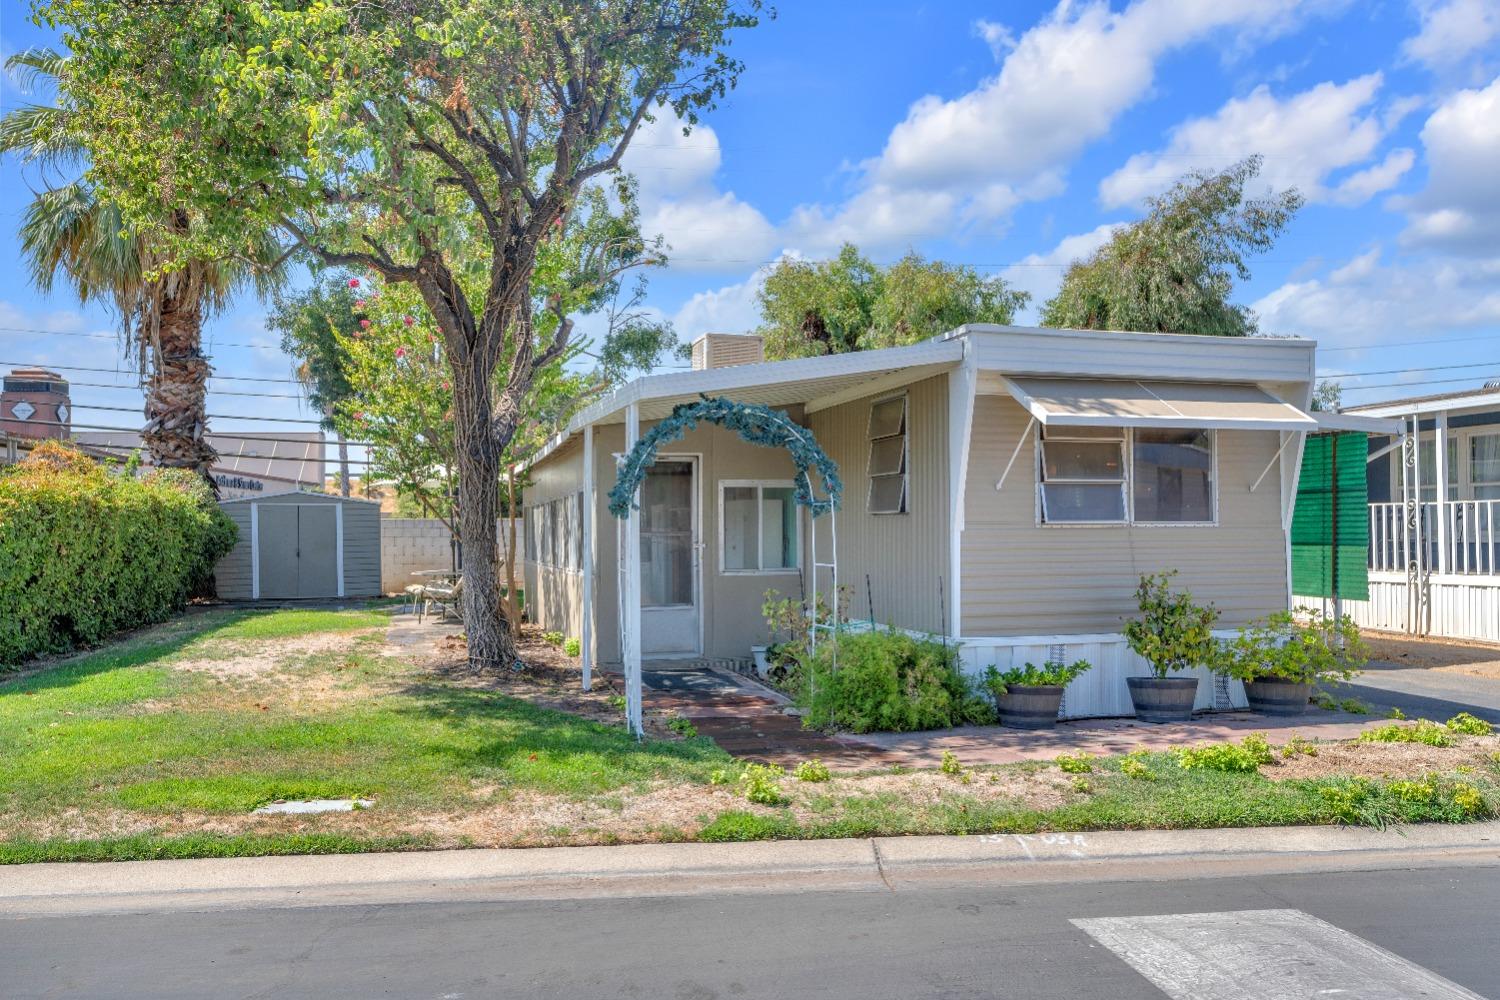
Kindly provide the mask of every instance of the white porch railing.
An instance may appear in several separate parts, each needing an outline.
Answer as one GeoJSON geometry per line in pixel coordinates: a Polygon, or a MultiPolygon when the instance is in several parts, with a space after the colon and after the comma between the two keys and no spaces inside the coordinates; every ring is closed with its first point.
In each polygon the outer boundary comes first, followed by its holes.
{"type": "Polygon", "coordinates": [[[1403,503],[1374,503],[1369,505],[1370,528],[1369,569],[1374,572],[1406,573],[1415,563],[1424,574],[1495,575],[1500,564],[1500,538],[1494,530],[1500,522],[1500,500],[1451,500],[1441,503],[1421,502],[1416,517],[1408,518],[1403,503]]]}

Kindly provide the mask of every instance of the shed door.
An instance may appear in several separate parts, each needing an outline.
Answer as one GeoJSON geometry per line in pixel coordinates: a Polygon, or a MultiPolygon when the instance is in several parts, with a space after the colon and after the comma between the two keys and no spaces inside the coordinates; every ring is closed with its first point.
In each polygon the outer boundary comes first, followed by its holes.
{"type": "Polygon", "coordinates": [[[271,599],[295,598],[300,596],[298,556],[299,531],[297,506],[261,504],[258,508],[258,546],[260,597],[271,599]]]}
{"type": "Polygon", "coordinates": [[[338,597],[337,558],[337,514],[333,504],[258,504],[258,522],[259,596],[263,599],[329,598],[338,597]]]}
{"type": "Polygon", "coordinates": [[[334,505],[298,506],[298,596],[304,598],[329,598],[337,596],[336,538],[336,515],[334,505]]]}

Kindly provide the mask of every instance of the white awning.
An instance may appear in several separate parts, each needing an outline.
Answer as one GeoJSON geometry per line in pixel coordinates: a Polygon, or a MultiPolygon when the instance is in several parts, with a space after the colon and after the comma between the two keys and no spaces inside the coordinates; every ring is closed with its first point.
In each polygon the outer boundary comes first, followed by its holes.
{"type": "Polygon", "coordinates": [[[1402,433],[1401,421],[1393,417],[1369,416],[1362,414],[1326,411],[1316,411],[1310,414],[1317,422],[1319,431],[1326,432],[1343,431],[1392,436],[1402,433]]]}
{"type": "Polygon", "coordinates": [[[1278,399],[1256,385],[1231,383],[1014,377],[1005,380],[1011,394],[1045,426],[1151,427],[1294,431],[1316,431],[1318,422],[1296,407],[1278,399]]]}

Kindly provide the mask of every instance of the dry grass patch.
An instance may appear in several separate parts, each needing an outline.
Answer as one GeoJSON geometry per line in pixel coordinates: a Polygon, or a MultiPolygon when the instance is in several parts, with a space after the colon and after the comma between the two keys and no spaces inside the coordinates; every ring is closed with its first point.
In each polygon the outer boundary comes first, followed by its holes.
{"type": "Polygon", "coordinates": [[[1500,737],[1470,737],[1454,736],[1454,746],[1435,747],[1418,743],[1345,742],[1315,744],[1316,755],[1300,754],[1285,759],[1279,755],[1272,764],[1261,766],[1260,773],[1275,781],[1335,777],[1394,778],[1419,778],[1431,773],[1451,773],[1462,767],[1482,769],[1495,767],[1491,755],[1500,750],[1500,737]]]}

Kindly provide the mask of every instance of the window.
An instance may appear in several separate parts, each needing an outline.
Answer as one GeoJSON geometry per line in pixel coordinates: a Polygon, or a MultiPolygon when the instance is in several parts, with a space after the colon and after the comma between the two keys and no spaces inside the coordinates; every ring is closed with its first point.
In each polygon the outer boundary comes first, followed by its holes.
{"type": "Polygon", "coordinates": [[[1042,520],[1047,523],[1123,523],[1126,519],[1125,431],[1118,429],[1094,428],[1060,428],[1042,433],[1040,491],[1042,520]]]}
{"type": "MultiPolygon", "coordinates": [[[[1419,442],[1420,475],[1419,479],[1420,499],[1424,501],[1435,501],[1437,497],[1436,484],[1436,444],[1433,436],[1419,442]]],[[[1450,500],[1460,497],[1459,441],[1457,436],[1450,436],[1447,441],[1446,462],[1447,495],[1450,500]]],[[[1398,449],[1394,457],[1396,476],[1396,496],[1404,496],[1405,465],[1401,458],[1403,453],[1398,449]]]]}
{"type": "Polygon", "coordinates": [[[876,514],[907,513],[907,479],[908,459],[907,436],[907,398],[903,395],[879,401],[872,405],[869,422],[870,451],[867,471],[871,480],[866,510],[876,514]]]}
{"type": "Polygon", "coordinates": [[[1188,429],[1136,429],[1084,427],[1042,428],[1039,452],[1039,508],[1043,524],[1210,524],[1216,522],[1214,431],[1188,429]]]}
{"type": "Polygon", "coordinates": [[[720,485],[721,573],[765,573],[795,571],[798,566],[798,517],[793,483],[785,482],[722,481],[720,485]]]}
{"type": "Polygon", "coordinates": [[[1214,456],[1211,432],[1198,430],[1154,430],[1138,429],[1132,435],[1133,443],[1131,475],[1133,494],[1133,516],[1135,521],[1149,523],[1208,523],[1214,521],[1213,494],[1214,456]]]}
{"type": "Polygon", "coordinates": [[[1475,499],[1500,499],[1500,434],[1495,433],[1473,434],[1470,438],[1470,478],[1475,499]]]}

